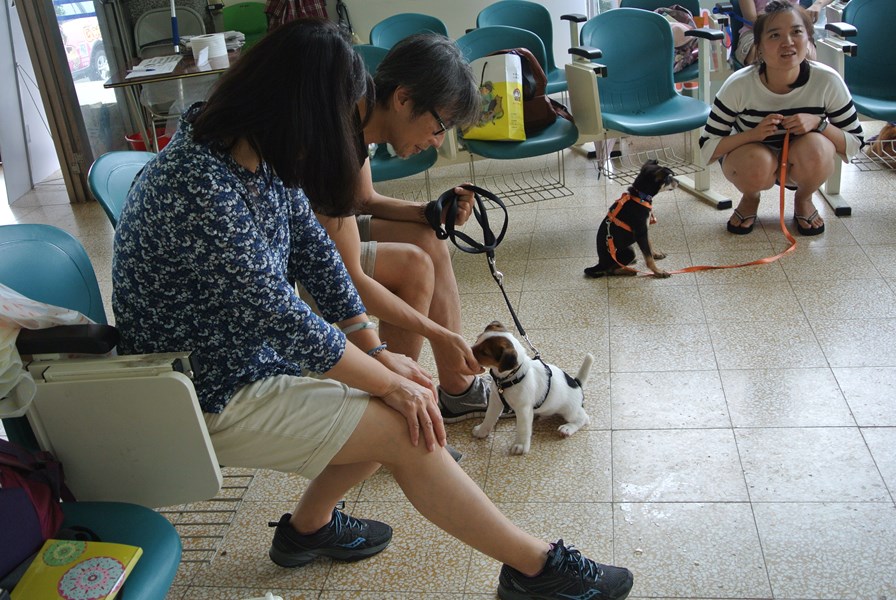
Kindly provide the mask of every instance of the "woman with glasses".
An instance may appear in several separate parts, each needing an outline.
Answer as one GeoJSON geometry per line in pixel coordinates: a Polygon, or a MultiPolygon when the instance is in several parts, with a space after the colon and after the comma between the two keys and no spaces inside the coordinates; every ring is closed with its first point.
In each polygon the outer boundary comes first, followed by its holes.
{"type": "MultiPolygon", "coordinates": [[[[355,148],[362,162],[356,219],[321,217],[321,221],[335,243],[368,311],[380,319],[380,333],[390,349],[418,360],[424,339],[430,341],[439,380],[438,397],[442,416],[447,423],[484,416],[490,386],[477,375],[481,370],[461,335],[460,298],[447,243],[438,239],[423,213],[425,205],[381,195],[374,189],[367,149],[370,144],[388,144],[401,159],[443,144],[446,129],[479,113],[479,97],[471,70],[453,40],[431,33],[412,36],[396,44],[382,60],[375,73],[376,101],[359,103],[358,117],[363,126],[355,148]]],[[[472,213],[473,194],[459,186],[457,225],[462,225],[472,213]]]]}

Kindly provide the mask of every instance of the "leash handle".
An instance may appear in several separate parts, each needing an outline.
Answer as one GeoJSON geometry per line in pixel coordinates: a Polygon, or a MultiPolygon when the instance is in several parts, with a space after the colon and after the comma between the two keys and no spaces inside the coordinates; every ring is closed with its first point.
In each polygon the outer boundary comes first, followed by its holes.
{"type": "Polygon", "coordinates": [[[439,239],[450,239],[457,248],[464,252],[474,254],[493,252],[504,238],[508,225],[508,213],[505,205],[495,194],[483,188],[469,184],[464,184],[459,187],[473,192],[474,198],[473,216],[479,224],[483,232],[483,242],[479,242],[463,232],[455,229],[458,210],[457,201],[458,197],[453,188],[445,192],[437,199],[427,204],[424,210],[424,215],[428,223],[434,230],[439,239]],[[497,205],[504,212],[504,220],[499,234],[496,236],[490,226],[483,197],[497,205]],[[442,223],[442,214],[445,214],[444,227],[442,223]]]}

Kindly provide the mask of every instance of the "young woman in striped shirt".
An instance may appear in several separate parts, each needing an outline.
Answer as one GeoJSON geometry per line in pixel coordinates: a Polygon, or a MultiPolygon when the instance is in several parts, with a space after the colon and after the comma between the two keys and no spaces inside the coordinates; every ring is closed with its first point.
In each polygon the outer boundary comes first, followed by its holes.
{"type": "Polygon", "coordinates": [[[832,172],[836,158],[847,161],[858,152],[863,142],[861,126],[846,85],[835,70],[806,58],[813,34],[812,19],[803,8],[780,0],[772,0],[754,24],[754,33],[758,43],[758,62],[734,73],[722,86],[717,95],[700,141],[702,155],[707,164],[720,159],[725,176],[743,195],[727,225],[728,232],[741,235],[750,233],[754,228],[761,192],[772,188],[778,181],[781,151],[786,133],[790,135],[786,186],[794,191],[794,217],[798,231],[805,236],[818,235],[824,231],[824,222],[812,203],[812,196],[832,172]]]}

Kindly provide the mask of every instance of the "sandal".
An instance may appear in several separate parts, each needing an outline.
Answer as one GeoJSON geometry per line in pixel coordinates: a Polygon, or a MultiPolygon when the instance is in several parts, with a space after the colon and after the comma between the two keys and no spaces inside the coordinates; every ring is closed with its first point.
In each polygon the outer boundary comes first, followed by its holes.
{"type": "Polygon", "coordinates": [[[825,231],[825,227],[824,223],[819,227],[816,228],[812,226],[812,222],[818,217],[818,211],[816,210],[808,217],[798,215],[794,215],[794,219],[797,229],[802,236],[813,236],[821,234],[825,231]],[[803,227],[800,223],[801,221],[805,222],[807,226],[803,227]]]}
{"type": "Polygon", "coordinates": [[[726,223],[727,230],[731,233],[738,235],[745,235],[751,233],[753,230],[757,220],[757,215],[755,214],[748,216],[743,216],[737,209],[733,209],[733,216],[739,220],[741,225],[734,226],[730,220],[726,223]],[[748,226],[742,226],[743,222],[750,219],[754,221],[748,226]]]}

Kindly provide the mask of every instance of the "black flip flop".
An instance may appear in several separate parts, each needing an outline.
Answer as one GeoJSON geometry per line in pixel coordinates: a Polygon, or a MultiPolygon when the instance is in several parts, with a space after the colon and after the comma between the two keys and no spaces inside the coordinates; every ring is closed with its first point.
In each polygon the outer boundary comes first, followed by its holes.
{"type": "Polygon", "coordinates": [[[794,215],[794,219],[798,232],[804,236],[813,236],[821,234],[825,231],[825,225],[823,224],[817,228],[812,227],[812,221],[818,217],[818,212],[816,209],[811,215],[807,217],[796,215],[794,215]],[[799,222],[804,221],[807,225],[807,227],[803,227],[799,222]]]}
{"type": "Polygon", "coordinates": [[[736,226],[731,223],[730,218],[726,225],[728,231],[736,235],[745,235],[752,232],[757,221],[757,215],[743,216],[737,209],[733,209],[733,216],[737,217],[742,224],[745,220],[753,219],[753,222],[748,226],[744,226],[740,225],[736,226]]]}

